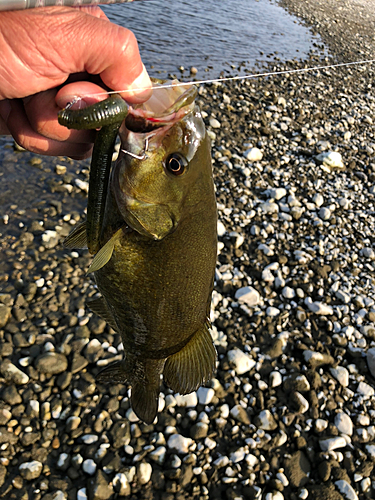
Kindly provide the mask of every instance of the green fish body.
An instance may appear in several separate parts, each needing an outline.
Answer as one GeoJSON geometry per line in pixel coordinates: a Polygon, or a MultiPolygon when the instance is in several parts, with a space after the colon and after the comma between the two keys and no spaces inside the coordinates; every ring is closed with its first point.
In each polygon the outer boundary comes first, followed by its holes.
{"type": "Polygon", "coordinates": [[[121,156],[112,170],[108,186],[97,252],[89,272],[94,272],[95,280],[102,296],[88,304],[91,309],[105,319],[122,336],[125,360],[111,365],[98,374],[97,380],[101,382],[130,383],[132,408],[141,420],[151,424],[157,413],[161,379],[173,390],[182,394],[191,392],[210,379],[215,368],[216,354],[209,330],[209,315],[217,253],[217,213],[211,162],[210,145],[200,113],[190,93],[185,93],[169,106],[164,106],[164,112],[151,113],[152,119],[142,121],[142,111],[150,118],[150,112],[139,109],[137,117],[126,121],[121,130],[121,156]],[[126,127],[141,128],[137,133],[126,127]]]}

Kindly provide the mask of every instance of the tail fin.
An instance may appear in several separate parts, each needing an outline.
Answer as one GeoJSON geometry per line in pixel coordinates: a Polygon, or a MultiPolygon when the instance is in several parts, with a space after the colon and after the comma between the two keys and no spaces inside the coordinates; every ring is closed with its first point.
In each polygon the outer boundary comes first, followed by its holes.
{"type": "Polygon", "coordinates": [[[128,355],[124,361],[114,363],[102,370],[96,377],[96,381],[106,383],[111,382],[124,384],[128,381],[131,385],[131,405],[133,410],[139,419],[149,424],[153,422],[158,410],[158,402],[160,390],[160,381],[165,361],[164,359],[160,360],[149,359],[141,360],[133,356],[128,355]]]}

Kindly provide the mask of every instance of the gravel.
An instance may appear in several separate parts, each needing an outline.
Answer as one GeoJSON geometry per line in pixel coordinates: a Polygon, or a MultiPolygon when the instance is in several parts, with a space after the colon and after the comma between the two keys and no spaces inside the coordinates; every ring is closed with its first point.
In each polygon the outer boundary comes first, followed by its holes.
{"type": "MultiPolygon", "coordinates": [[[[43,158],[13,149],[11,142],[1,139],[2,184],[0,270],[0,498],[29,500],[113,500],[118,498],[175,500],[194,499],[367,499],[375,497],[373,474],[375,462],[375,251],[375,193],[374,66],[367,65],[280,75],[267,78],[199,86],[199,100],[213,144],[213,160],[219,212],[219,252],[211,315],[218,358],[216,377],[196,392],[182,397],[164,387],[159,400],[160,413],[152,425],[142,424],[131,410],[127,386],[95,384],[95,375],[109,363],[123,358],[121,338],[86,307],[86,300],[96,294],[95,285],[85,276],[90,260],[86,251],[68,251],[62,247],[62,240],[85,216],[89,163],[64,158],[43,158]]],[[[288,70],[372,57],[375,10],[371,1],[304,0],[282,0],[283,4],[319,33],[329,48],[329,57],[318,50],[306,61],[270,61],[269,70],[288,70]]]]}

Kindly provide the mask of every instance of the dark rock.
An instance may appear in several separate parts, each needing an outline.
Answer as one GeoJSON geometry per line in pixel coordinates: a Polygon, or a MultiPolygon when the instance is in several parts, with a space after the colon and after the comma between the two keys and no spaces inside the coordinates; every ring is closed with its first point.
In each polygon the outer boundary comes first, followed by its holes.
{"type": "Polygon", "coordinates": [[[2,399],[7,403],[13,406],[14,405],[20,404],[22,401],[22,399],[15,386],[14,385],[10,385],[5,388],[2,393],[2,399]]]}
{"type": "Polygon", "coordinates": [[[98,470],[94,478],[90,478],[87,484],[87,488],[88,500],[109,500],[114,493],[112,484],[109,477],[100,470],[98,470]]]}
{"type": "Polygon", "coordinates": [[[310,463],[303,451],[297,451],[289,458],[285,460],[285,473],[289,480],[291,486],[296,487],[300,487],[304,485],[308,482],[308,475],[311,471],[310,463]]]}
{"type": "Polygon", "coordinates": [[[41,373],[50,374],[58,374],[66,371],[68,366],[68,362],[66,356],[60,353],[49,352],[41,355],[36,359],[35,364],[36,369],[41,373]]]}

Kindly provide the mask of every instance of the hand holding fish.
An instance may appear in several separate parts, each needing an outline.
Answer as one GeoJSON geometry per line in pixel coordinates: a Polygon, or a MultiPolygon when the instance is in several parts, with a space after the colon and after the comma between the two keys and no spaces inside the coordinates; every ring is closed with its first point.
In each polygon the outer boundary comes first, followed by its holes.
{"type": "MultiPolygon", "coordinates": [[[[57,123],[57,112],[76,96],[82,96],[100,91],[106,86],[114,90],[128,90],[125,97],[129,103],[142,103],[149,97],[151,83],[140,57],[136,40],[132,32],[110,22],[99,7],[86,8],[52,7],[28,11],[4,12],[0,14],[0,134],[11,134],[20,145],[33,152],[50,155],[66,155],[82,159],[90,155],[95,135],[93,131],[69,130],[57,123]],[[131,92],[131,88],[144,90],[131,92]]],[[[106,97],[105,96],[81,100],[84,105],[93,103],[106,97]]]]}

